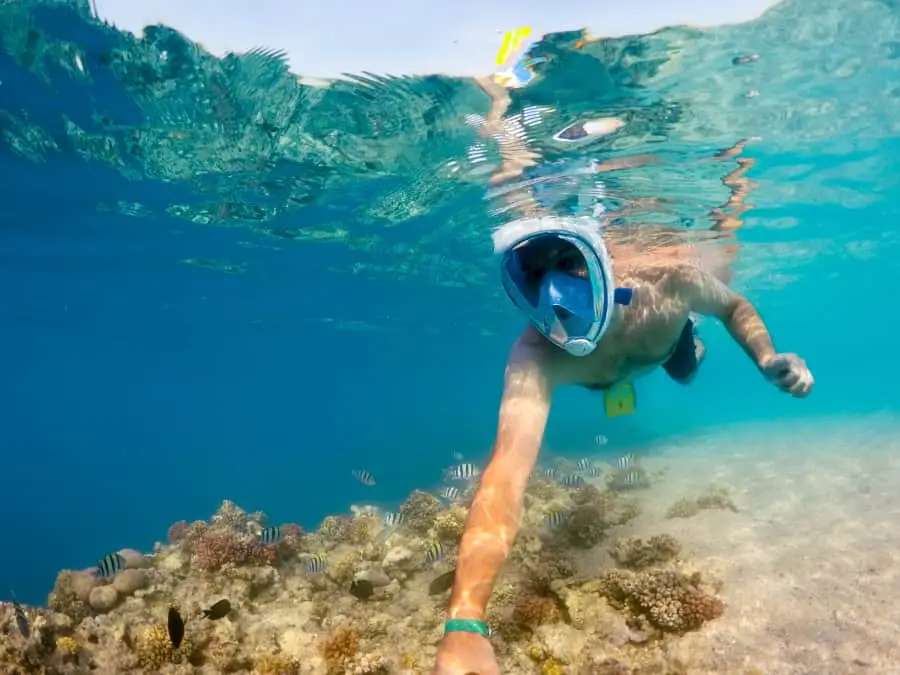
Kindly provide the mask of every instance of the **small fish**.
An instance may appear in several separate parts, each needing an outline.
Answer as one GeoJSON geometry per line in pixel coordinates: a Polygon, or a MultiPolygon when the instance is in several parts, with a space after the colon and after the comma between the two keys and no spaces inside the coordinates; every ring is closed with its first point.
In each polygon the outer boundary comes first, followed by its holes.
{"type": "Polygon", "coordinates": [[[594,438],[594,443],[598,446],[605,446],[608,442],[608,438],[601,434],[597,434],[594,438]]]}
{"type": "Polygon", "coordinates": [[[314,555],[310,555],[303,565],[306,571],[310,573],[319,573],[325,570],[326,564],[326,557],[322,554],[318,554],[314,555]]]}
{"type": "Polygon", "coordinates": [[[616,468],[621,469],[626,469],[632,467],[636,462],[636,458],[631,452],[618,458],[615,463],[616,468]]]}
{"type": "Polygon", "coordinates": [[[458,452],[453,452],[451,456],[453,460],[457,462],[461,462],[464,460],[464,456],[462,453],[458,452]]]}
{"type": "Polygon", "coordinates": [[[445,553],[443,545],[439,542],[433,542],[427,548],[425,557],[426,563],[431,564],[439,562],[443,558],[445,553]]]}
{"type": "Polygon", "coordinates": [[[167,620],[168,633],[172,646],[177,650],[182,643],[184,636],[184,622],[178,610],[174,607],[170,607],[168,611],[168,622],[167,620]]]}
{"type": "Polygon", "coordinates": [[[374,594],[374,586],[371,581],[359,579],[361,580],[354,580],[350,585],[350,593],[361,600],[366,600],[374,594]]]}
{"type": "Polygon", "coordinates": [[[125,567],[125,559],[119,552],[113,552],[97,562],[96,576],[101,579],[112,577],[125,567]]]}
{"type": "Polygon", "coordinates": [[[448,500],[454,501],[459,498],[460,494],[460,490],[456,487],[452,486],[445,486],[439,492],[440,496],[448,500]]]}
{"type": "Polygon", "coordinates": [[[743,65],[751,63],[758,61],[760,57],[759,54],[749,54],[747,55],[739,56],[732,58],[732,65],[743,65]]]}
{"type": "Polygon", "coordinates": [[[23,609],[17,599],[14,592],[11,591],[13,598],[14,614],[17,627],[23,638],[28,639],[31,634],[31,627],[27,617],[23,609]]]}
{"type": "Polygon", "coordinates": [[[430,583],[428,591],[429,595],[438,595],[447,591],[453,586],[456,570],[453,569],[438,576],[430,583]]]}
{"type": "Polygon", "coordinates": [[[393,527],[401,525],[406,521],[406,514],[399,512],[384,512],[382,519],[384,524],[389,527],[393,527]]]}
{"type": "Polygon", "coordinates": [[[596,465],[592,465],[585,470],[585,474],[590,477],[597,477],[601,475],[603,471],[602,467],[596,465]]]}
{"type": "Polygon", "coordinates": [[[577,487],[583,485],[585,481],[583,477],[577,474],[568,474],[561,479],[561,484],[566,487],[577,487]]]}
{"type": "Polygon", "coordinates": [[[577,461],[576,466],[577,469],[583,471],[589,469],[592,465],[591,459],[586,458],[582,458],[577,461]]]}
{"type": "Polygon", "coordinates": [[[211,606],[208,609],[202,610],[202,616],[211,620],[218,620],[228,615],[231,611],[231,605],[229,599],[222,599],[211,606]]]}
{"type": "Polygon", "coordinates": [[[567,522],[568,518],[568,514],[563,511],[552,511],[545,516],[544,521],[548,529],[552,530],[556,530],[567,522]]]}
{"type": "Polygon", "coordinates": [[[454,480],[469,480],[479,475],[480,471],[473,463],[464,463],[448,468],[445,474],[448,478],[454,480]]]}
{"type": "Polygon", "coordinates": [[[638,468],[632,468],[620,472],[610,477],[609,486],[615,489],[629,489],[647,487],[649,482],[645,470],[638,468]]]}
{"type": "Polygon", "coordinates": [[[367,486],[374,486],[376,483],[375,479],[371,473],[366,470],[360,470],[359,469],[351,471],[352,476],[363,484],[367,486]]]}
{"type": "Polygon", "coordinates": [[[547,467],[542,470],[544,476],[549,479],[554,479],[557,475],[558,471],[553,467],[547,467]]]}
{"type": "Polygon", "coordinates": [[[271,545],[278,544],[282,538],[281,528],[277,526],[272,526],[263,529],[260,534],[260,540],[263,545],[271,545]]]}

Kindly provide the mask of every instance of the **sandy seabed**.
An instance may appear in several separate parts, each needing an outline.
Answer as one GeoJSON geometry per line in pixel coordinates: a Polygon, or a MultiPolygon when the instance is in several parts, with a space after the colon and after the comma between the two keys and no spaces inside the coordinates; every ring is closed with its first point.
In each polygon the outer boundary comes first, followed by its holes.
{"type": "Polygon", "coordinates": [[[685,556],[724,582],[721,594],[728,605],[725,614],[686,639],[685,647],[706,654],[702,673],[745,673],[750,667],[768,675],[871,673],[900,675],[900,418],[874,417],[839,420],[785,422],[721,429],[648,448],[644,464],[651,472],[662,471],[662,477],[642,498],[643,514],[627,528],[642,537],[665,532],[681,540],[685,556]],[[683,496],[701,492],[711,484],[728,487],[739,512],[709,509],[687,519],[665,519],[666,508],[683,496]]]}

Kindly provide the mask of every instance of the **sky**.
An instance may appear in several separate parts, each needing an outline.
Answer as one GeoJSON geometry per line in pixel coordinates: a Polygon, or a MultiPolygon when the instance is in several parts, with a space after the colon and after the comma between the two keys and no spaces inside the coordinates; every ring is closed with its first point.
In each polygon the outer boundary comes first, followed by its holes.
{"type": "Polygon", "coordinates": [[[608,0],[567,0],[563,2],[524,0],[388,0],[378,3],[353,0],[218,0],[210,3],[197,0],[95,0],[98,15],[121,29],[139,34],[144,26],[162,23],[175,28],[216,55],[258,47],[281,48],[289,54],[293,73],[326,78],[348,73],[367,73],[397,75],[440,74],[463,76],[481,75],[490,72],[504,31],[530,25],[535,34],[588,27],[591,35],[608,37],[644,33],[669,25],[708,26],[741,22],[757,17],[777,0],[686,0],[679,3],[660,0],[631,0],[615,3],[608,0]]]}

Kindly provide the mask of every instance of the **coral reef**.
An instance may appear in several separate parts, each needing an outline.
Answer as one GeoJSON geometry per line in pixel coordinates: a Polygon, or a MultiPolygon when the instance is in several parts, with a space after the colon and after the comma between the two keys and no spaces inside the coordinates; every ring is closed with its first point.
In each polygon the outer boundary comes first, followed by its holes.
{"type": "Polygon", "coordinates": [[[664,534],[651,536],[646,542],[642,538],[632,537],[618,541],[609,553],[619,565],[635,570],[639,570],[668,562],[675,558],[681,552],[681,545],[674,537],[664,534]]]}
{"type": "Polygon", "coordinates": [[[193,545],[193,565],[202,570],[209,571],[215,571],[226,565],[269,565],[274,563],[277,558],[277,552],[275,547],[264,545],[250,535],[240,535],[232,532],[210,531],[199,538],[193,545]]]}
{"type": "Polygon", "coordinates": [[[160,623],[144,627],[139,633],[135,642],[135,651],[138,665],[143,669],[153,671],[158,670],[168,663],[181,663],[189,661],[193,651],[193,645],[187,638],[177,649],[171,644],[166,625],[160,623]]]}
{"type": "Polygon", "coordinates": [[[423,491],[415,490],[400,507],[399,511],[405,519],[406,524],[409,529],[419,534],[427,534],[434,525],[438,516],[443,510],[442,504],[435,496],[423,491]]]}
{"type": "Polygon", "coordinates": [[[586,485],[576,489],[572,496],[573,508],[565,524],[563,530],[572,546],[583,548],[591,548],[599,543],[610,529],[628,522],[638,514],[637,502],[621,495],[615,490],[609,489],[602,491],[592,485],[586,485]]]}
{"type": "Polygon", "coordinates": [[[695,498],[683,497],[670,506],[666,514],[666,518],[688,518],[698,514],[701,510],[712,509],[728,510],[737,513],[738,509],[732,500],[727,489],[720,487],[711,487],[695,498]]]}
{"type": "MultiPolygon", "coordinates": [[[[448,588],[434,593],[435,579],[452,580],[458,542],[468,514],[464,500],[445,506],[429,492],[415,491],[390,518],[373,506],[352,507],[350,515],[328,515],[314,533],[288,523],[272,529],[262,513],[249,514],[227,500],[209,521],[175,522],[151,555],[121,550],[125,566],[109,579],[100,579],[91,571],[60,571],[46,609],[27,608],[32,633],[28,640],[17,633],[11,605],[0,605],[0,673],[153,673],[332,675],[425,674],[432,665],[441,634],[448,588]],[[167,633],[166,618],[169,606],[178,607],[185,624],[185,640],[175,649],[167,633]],[[201,611],[226,598],[232,610],[217,620],[205,618],[201,611]]],[[[668,652],[659,646],[721,615],[725,605],[699,576],[681,571],[680,544],[665,533],[643,539],[626,530],[640,509],[635,492],[586,482],[570,486],[539,476],[529,485],[520,533],[497,583],[487,611],[502,672],[542,674],[664,672],[668,652]]],[[[725,504],[722,493],[708,492],[694,504],[725,504]]]]}
{"type": "Polygon", "coordinates": [[[673,570],[653,570],[637,573],[620,570],[614,570],[605,574],[601,580],[600,593],[613,603],[627,608],[635,614],[645,616],[652,625],[664,631],[682,633],[700,628],[702,624],[719,617],[724,612],[724,604],[720,598],[702,588],[700,574],[689,575],[673,570]]]}

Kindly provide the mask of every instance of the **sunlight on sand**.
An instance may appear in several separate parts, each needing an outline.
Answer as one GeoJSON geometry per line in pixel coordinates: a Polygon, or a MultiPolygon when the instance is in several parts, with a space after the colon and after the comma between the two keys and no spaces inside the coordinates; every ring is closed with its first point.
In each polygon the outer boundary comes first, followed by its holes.
{"type": "Polygon", "coordinates": [[[728,428],[646,449],[648,470],[663,472],[653,488],[645,492],[643,514],[629,527],[640,537],[665,532],[683,541],[685,556],[723,582],[722,594],[728,604],[725,615],[684,640],[681,649],[704,652],[710,673],[744,672],[750,667],[770,675],[802,673],[900,673],[900,648],[897,637],[900,624],[900,584],[898,542],[900,527],[900,418],[875,417],[863,419],[805,421],[728,428]],[[698,494],[712,485],[727,487],[739,511],[705,510],[690,518],[666,519],[666,510],[681,497],[698,494]]]}

